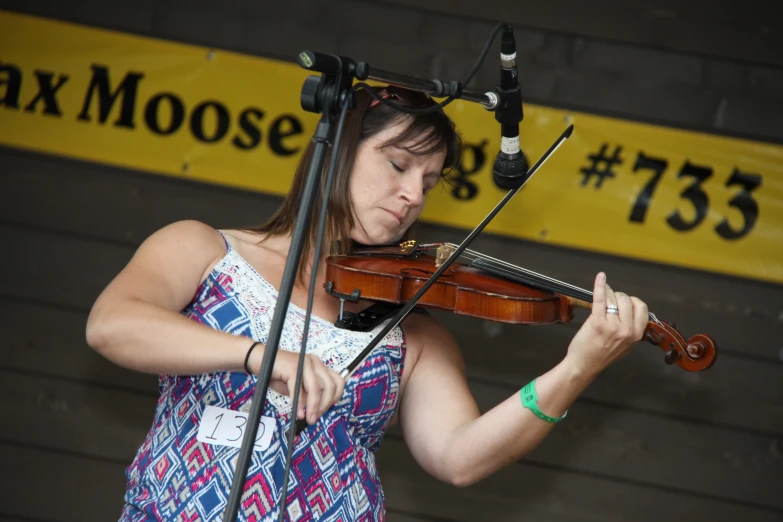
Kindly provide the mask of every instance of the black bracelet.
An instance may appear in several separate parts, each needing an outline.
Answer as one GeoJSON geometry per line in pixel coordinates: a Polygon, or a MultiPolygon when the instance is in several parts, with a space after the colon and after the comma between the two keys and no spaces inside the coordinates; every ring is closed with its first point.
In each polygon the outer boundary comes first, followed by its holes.
{"type": "Polygon", "coordinates": [[[244,365],[245,370],[247,374],[251,374],[252,373],[248,367],[248,364],[250,356],[253,350],[256,346],[256,345],[263,344],[262,342],[258,341],[254,342],[248,350],[245,358],[244,365]]]}

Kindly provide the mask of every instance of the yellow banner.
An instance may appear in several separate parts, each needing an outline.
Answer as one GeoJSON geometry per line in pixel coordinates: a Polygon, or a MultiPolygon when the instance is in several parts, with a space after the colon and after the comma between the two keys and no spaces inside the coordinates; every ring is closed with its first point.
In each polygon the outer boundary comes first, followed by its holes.
{"type": "MultiPolygon", "coordinates": [[[[294,64],[201,47],[151,39],[0,11],[0,140],[2,144],[190,179],[283,195],[288,191],[295,166],[317,122],[317,115],[303,111],[298,101],[307,72],[294,64]]],[[[488,226],[486,232],[783,284],[783,147],[525,104],[520,142],[532,166],[571,122],[576,127],[572,136],[488,226]]],[[[476,104],[458,101],[446,108],[462,132],[467,145],[462,167],[441,190],[432,191],[423,220],[471,230],[505,194],[492,181],[492,165],[500,144],[499,127],[492,114],[476,104]]]]}

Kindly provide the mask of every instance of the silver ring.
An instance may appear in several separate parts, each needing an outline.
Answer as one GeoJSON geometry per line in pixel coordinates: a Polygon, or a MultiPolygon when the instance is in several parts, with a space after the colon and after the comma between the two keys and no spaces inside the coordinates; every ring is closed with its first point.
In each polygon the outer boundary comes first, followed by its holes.
{"type": "Polygon", "coordinates": [[[612,304],[608,304],[606,313],[609,314],[619,314],[618,308],[617,305],[612,304]]]}

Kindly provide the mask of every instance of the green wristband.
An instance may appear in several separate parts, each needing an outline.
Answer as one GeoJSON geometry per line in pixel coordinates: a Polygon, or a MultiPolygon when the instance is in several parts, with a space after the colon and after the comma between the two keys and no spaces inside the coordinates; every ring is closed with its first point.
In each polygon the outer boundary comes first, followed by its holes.
{"type": "Polygon", "coordinates": [[[565,418],[568,412],[567,410],[562,417],[551,417],[545,414],[538,408],[537,403],[538,399],[535,386],[536,378],[532,381],[521,389],[520,394],[523,406],[529,409],[538,417],[545,421],[552,423],[556,423],[565,418]]]}

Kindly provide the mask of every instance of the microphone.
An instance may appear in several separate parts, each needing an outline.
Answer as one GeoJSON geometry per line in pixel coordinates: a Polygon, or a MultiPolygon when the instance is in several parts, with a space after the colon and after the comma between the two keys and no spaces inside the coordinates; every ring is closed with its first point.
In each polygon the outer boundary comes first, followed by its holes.
{"type": "Polygon", "coordinates": [[[528,162],[519,145],[519,123],[523,118],[521,95],[521,90],[518,83],[516,63],[516,52],[515,41],[512,27],[508,24],[504,24],[502,28],[501,51],[501,81],[498,90],[500,97],[499,107],[496,111],[495,118],[501,125],[501,147],[495,161],[493,172],[495,182],[498,187],[509,190],[520,187],[525,181],[529,167],[528,162]]]}

